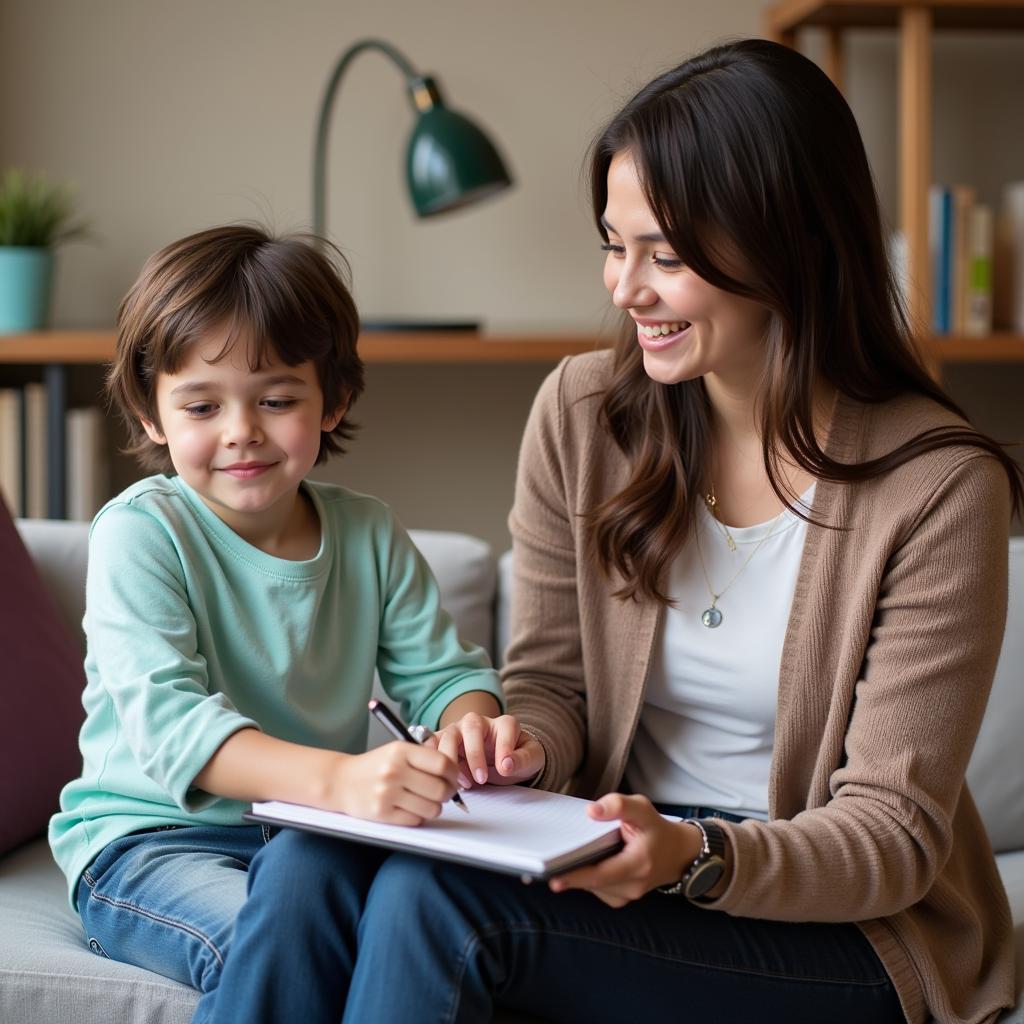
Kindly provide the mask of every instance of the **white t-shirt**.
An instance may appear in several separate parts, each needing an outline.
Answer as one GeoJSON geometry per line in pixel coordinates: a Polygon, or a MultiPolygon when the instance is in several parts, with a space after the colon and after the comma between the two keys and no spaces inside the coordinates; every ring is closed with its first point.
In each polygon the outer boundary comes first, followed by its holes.
{"type": "MultiPolygon", "coordinates": [[[[710,807],[766,820],[768,813],[768,781],[772,752],[781,654],[808,524],[787,509],[770,522],[743,528],[727,528],[737,548],[731,551],[722,528],[701,502],[696,515],[699,551],[692,535],[671,567],[668,594],[676,604],[665,609],[649,672],[644,703],[626,772],[629,789],[659,802],[710,807]],[[701,554],[722,621],[715,629],[702,624],[702,614],[713,602],[699,558],[701,554]]],[[[813,486],[800,498],[805,511],[813,498],[813,486]]]]}

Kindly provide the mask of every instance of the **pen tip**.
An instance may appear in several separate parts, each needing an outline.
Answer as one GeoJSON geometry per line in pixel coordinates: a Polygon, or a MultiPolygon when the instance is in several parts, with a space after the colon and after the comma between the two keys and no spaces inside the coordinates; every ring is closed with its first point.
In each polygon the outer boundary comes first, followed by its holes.
{"type": "Polygon", "coordinates": [[[464,812],[468,814],[469,810],[464,801],[461,798],[453,801],[457,807],[458,807],[464,812]]]}

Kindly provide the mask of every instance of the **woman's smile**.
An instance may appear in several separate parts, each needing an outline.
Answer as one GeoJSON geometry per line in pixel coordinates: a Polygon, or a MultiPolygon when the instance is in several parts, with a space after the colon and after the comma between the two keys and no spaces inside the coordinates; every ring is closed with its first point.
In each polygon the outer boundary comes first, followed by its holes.
{"type": "Polygon", "coordinates": [[[638,343],[645,351],[658,352],[665,350],[689,335],[693,325],[686,321],[666,323],[646,323],[636,319],[638,343]]]}

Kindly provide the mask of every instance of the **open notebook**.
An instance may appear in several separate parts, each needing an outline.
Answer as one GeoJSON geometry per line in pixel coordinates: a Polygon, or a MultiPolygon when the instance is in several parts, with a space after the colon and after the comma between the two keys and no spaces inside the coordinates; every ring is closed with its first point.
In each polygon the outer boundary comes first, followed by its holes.
{"type": "Polygon", "coordinates": [[[448,802],[439,817],[414,828],[378,823],[310,807],[276,801],[254,803],[248,820],[310,830],[357,841],[436,857],[488,869],[542,880],[579,865],[602,858],[622,847],[618,821],[594,821],[585,814],[589,801],[553,793],[515,786],[474,788],[462,795],[470,813],[466,814],[448,802]]]}

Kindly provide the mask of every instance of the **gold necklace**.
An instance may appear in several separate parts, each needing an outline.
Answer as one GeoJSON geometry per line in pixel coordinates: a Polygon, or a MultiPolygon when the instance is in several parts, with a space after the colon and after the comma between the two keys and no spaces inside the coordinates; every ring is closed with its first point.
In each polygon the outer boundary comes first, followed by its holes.
{"type": "Polygon", "coordinates": [[[736,544],[726,525],[720,520],[717,510],[717,499],[715,495],[714,486],[712,481],[710,492],[703,497],[707,507],[713,519],[725,538],[730,551],[735,552],[737,549],[736,544]]]}
{"type": "MultiPolygon", "coordinates": [[[[703,575],[708,591],[712,598],[711,605],[703,611],[701,618],[702,624],[709,629],[717,628],[723,620],[723,615],[716,602],[728,591],[763,545],[773,534],[784,513],[784,508],[773,520],[770,528],[758,542],[750,554],[722,590],[716,593],[711,584],[703,557],[699,539],[700,523],[694,523],[694,539],[703,575]]],[[[734,541],[731,549],[736,550],[734,541]]],[[[730,541],[733,539],[728,535],[730,541]]]]}

